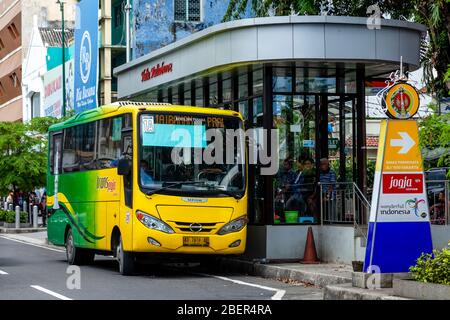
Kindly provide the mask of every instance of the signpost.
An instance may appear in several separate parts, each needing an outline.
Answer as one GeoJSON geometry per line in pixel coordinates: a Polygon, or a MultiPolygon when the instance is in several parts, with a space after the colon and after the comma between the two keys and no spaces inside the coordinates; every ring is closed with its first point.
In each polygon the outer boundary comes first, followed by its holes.
{"type": "Polygon", "coordinates": [[[413,266],[422,253],[432,253],[432,244],[429,212],[422,158],[418,139],[418,126],[415,120],[410,120],[418,110],[419,102],[418,96],[412,92],[410,86],[402,82],[391,87],[386,93],[386,104],[389,117],[403,120],[382,120],[380,134],[380,145],[378,151],[374,182],[374,188],[369,222],[368,239],[364,267],[364,271],[380,270],[381,273],[392,273],[409,272],[409,267],[413,266]]]}

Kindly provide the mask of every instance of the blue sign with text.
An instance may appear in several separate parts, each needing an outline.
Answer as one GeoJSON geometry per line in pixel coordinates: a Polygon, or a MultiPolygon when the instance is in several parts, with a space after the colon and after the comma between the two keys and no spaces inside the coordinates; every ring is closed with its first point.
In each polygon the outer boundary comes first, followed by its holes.
{"type": "Polygon", "coordinates": [[[92,109],[97,107],[98,68],[98,16],[99,0],[81,0],[77,7],[77,23],[75,33],[75,77],[74,81],[75,105],[74,104],[75,113],[79,113],[86,110],[92,109]]]}

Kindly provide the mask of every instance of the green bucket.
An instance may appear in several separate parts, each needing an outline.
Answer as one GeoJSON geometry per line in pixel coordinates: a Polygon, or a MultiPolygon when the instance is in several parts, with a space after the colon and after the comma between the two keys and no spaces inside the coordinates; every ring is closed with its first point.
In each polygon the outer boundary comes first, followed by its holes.
{"type": "Polygon", "coordinates": [[[298,211],[285,211],[285,219],[286,223],[298,223],[298,211]]]}

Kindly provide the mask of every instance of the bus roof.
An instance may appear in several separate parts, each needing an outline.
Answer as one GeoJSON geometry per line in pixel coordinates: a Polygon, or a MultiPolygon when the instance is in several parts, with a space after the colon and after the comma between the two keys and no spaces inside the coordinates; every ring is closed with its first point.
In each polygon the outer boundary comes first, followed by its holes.
{"type": "Polygon", "coordinates": [[[63,122],[53,125],[49,128],[49,132],[54,131],[58,131],[68,127],[104,118],[108,116],[112,117],[113,116],[129,112],[142,111],[167,112],[172,112],[204,114],[209,114],[227,116],[233,116],[238,117],[243,120],[242,115],[235,111],[200,107],[175,105],[163,103],[143,102],[120,101],[108,105],[102,106],[98,108],[87,110],[76,115],[63,122]]]}

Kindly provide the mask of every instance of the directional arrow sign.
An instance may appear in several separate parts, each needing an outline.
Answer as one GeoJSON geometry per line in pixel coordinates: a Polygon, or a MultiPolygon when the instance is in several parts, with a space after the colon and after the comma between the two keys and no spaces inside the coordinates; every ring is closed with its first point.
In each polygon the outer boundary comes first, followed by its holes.
{"type": "Polygon", "coordinates": [[[410,136],[407,132],[399,132],[399,136],[400,135],[402,139],[391,139],[390,144],[390,146],[395,147],[401,147],[401,149],[397,152],[400,154],[407,154],[415,144],[415,142],[410,136]]]}

